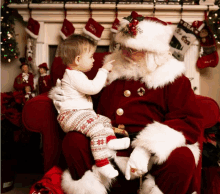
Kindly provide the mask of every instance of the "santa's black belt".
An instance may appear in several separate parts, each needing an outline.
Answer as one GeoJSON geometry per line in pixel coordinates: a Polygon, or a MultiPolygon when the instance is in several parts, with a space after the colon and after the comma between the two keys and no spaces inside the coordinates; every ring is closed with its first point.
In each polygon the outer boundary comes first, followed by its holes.
{"type": "Polygon", "coordinates": [[[129,133],[128,135],[128,133],[125,129],[121,129],[114,127],[113,128],[113,129],[117,138],[125,137],[129,137],[131,140],[131,141],[136,137],[139,132],[129,133]]]}

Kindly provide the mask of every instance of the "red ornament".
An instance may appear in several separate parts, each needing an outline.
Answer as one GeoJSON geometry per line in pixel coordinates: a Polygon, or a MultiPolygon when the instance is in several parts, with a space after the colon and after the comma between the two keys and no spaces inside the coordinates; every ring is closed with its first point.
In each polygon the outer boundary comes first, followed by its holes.
{"type": "Polygon", "coordinates": [[[8,39],[4,38],[3,41],[6,41],[8,39]]]}
{"type": "Polygon", "coordinates": [[[9,44],[10,48],[12,45],[13,44],[9,44]]]}

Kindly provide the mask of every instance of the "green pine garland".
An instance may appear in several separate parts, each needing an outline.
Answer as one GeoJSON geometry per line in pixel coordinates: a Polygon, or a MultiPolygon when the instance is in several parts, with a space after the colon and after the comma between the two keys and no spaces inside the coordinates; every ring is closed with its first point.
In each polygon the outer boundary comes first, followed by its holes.
{"type": "Polygon", "coordinates": [[[220,44],[220,9],[216,10],[218,11],[212,11],[209,13],[208,20],[209,25],[212,31],[217,43],[220,44]]]}
{"type": "Polygon", "coordinates": [[[12,9],[7,6],[9,2],[8,1],[4,1],[6,2],[1,6],[1,61],[7,63],[9,63],[18,58],[20,53],[18,48],[15,36],[16,36],[15,33],[14,27],[15,23],[14,24],[15,19],[21,22],[25,25],[27,24],[23,21],[23,20],[22,16],[18,14],[17,10],[13,9],[12,9]]]}

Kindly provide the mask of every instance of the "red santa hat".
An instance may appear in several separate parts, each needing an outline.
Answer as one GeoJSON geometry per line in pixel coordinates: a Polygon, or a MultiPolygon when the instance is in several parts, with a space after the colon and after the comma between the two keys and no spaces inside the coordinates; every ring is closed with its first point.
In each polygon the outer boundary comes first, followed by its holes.
{"type": "Polygon", "coordinates": [[[61,27],[60,34],[63,39],[64,40],[70,36],[74,33],[75,29],[72,23],[65,18],[63,22],[62,29],[61,27]]]}
{"type": "Polygon", "coordinates": [[[37,39],[39,32],[40,26],[39,22],[33,19],[34,18],[29,18],[27,28],[26,26],[25,30],[32,38],[37,39]]]}
{"type": "Polygon", "coordinates": [[[47,70],[49,70],[47,64],[48,63],[43,63],[41,64],[37,67],[42,68],[43,68],[47,70]]]}
{"type": "Polygon", "coordinates": [[[93,19],[93,18],[90,17],[87,23],[86,22],[86,26],[83,28],[83,32],[87,35],[91,37],[93,39],[97,41],[99,41],[101,38],[102,33],[104,29],[104,27],[93,19]]]}
{"type": "Polygon", "coordinates": [[[154,17],[144,17],[140,15],[136,13],[138,12],[132,11],[131,15],[122,19],[120,22],[120,25],[117,33],[115,39],[116,42],[128,47],[138,50],[144,50],[159,53],[163,53],[169,51],[169,43],[173,33],[171,26],[167,23],[160,20],[154,17]]]}

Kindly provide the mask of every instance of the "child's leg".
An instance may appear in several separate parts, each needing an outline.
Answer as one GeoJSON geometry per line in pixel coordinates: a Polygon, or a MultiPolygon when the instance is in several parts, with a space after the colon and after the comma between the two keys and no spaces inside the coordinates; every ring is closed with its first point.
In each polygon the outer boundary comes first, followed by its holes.
{"type": "Polygon", "coordinates": [[[109,178],[113,178],[117,176],[118,176],[118,171],[113,168],[108,159],[108,158],[110,155],[109,151],[108,151],[106,143],[107,143],[106,133],[105,129],[102,124],[103,123],[96,123],[98,124],[94,126],[94,130],[91,130],[92,133],[91,138],[91,149],[93,156],[94,157],[96,166],[97,166],[100,173],[109,178]]]}
{"type": "Polygon", "coordinates": [[[130,138],[126,137],[118,139],[116,139],[113,128],[111,124],[111,123],[110,119],[104,116],[100,115],[98,115],[98,117],[101,123],[102,121],[107,135],[107,139],[106,140],[108,148],[112,149],[113,150],[118,150],[127,149],[130,145],[130,138]]]}

